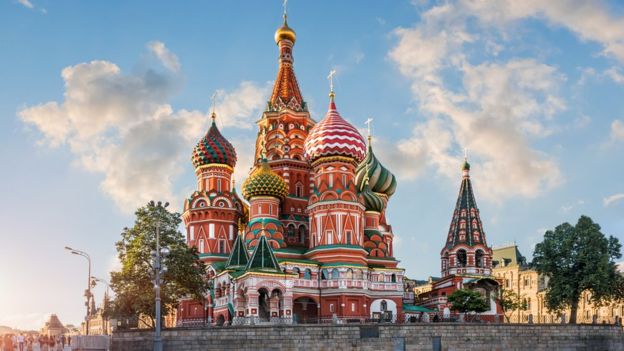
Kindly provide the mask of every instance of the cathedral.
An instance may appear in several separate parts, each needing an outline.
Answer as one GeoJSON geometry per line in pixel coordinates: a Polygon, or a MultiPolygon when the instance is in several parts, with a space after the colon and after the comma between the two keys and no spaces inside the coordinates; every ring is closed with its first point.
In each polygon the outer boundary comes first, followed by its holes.
{"type": "MultiPolygon", "coordinates": [[[[177,311],[177,325],[190,325],[204,320],[219,325],[242,325],[272,323],[315,323],[330,321],[362,322],[367,319],[394,321],[403,318],[403,269],[399,268],[393,252],[394,233],[386,218],[386,208],[397,186],[395,177],[374,154],[370,134],[366,140],[339,112],[334,91],[330,89],[327,114],[317,123],[311,116],[295,76],[293,50],[297,36],[284,17],[283,25],[274,33],[279,52],[279,64],[272,92],[265,109],[257,122],[258,130],[255,148],[255,164],[243,184],[240,196],[233,185],[232,176],[237,160],[236,150],[216,126],[217,115],[213,112],[211,125],[191,154],[197,180],[197,190],[185,201],[183,215],[188,245],[198,249],[201,259],[208,266],[209,294],[204,301],[182,300],[177,311]]],[[[488,250],[481,258],[485,263],[490,254],[488,250]]]]}

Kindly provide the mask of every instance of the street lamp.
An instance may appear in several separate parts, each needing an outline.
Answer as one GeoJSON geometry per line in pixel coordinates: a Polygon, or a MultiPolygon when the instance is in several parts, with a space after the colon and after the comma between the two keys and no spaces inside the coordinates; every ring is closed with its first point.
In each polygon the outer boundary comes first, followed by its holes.
{"type": "Polygon", "coordinates": [[[87,288],[85,291],[86,305],[85,328],[85,335],[89,335],[89,322],[90,308],[89,301],[92,296],[91,291],[91,258],[86,252],[72,248],[65,245],[65,249],[69,251],[72,254],[81,256],[86,258],[88,262],[88,275],[87,288]]]}
{"type": "MultiPolygon", "coordinates": [[[[161,275],[167,271],[167,268],[162,261],[170,254],[168,247],[160,247],[159,234],[160,236],[160,221],[157,217],[156,226],[156,249],[151,251],[152,263],[152,267],[154,271],[155,310],[156,319],[154,343],[154,351],[162,351],[161,326],[161,299],[160,295],[161,283],[161,275]]],[[[167,201],[164,205],[159,201],[156,206],[165,209],[169,204],[167,201]]],[[[154,201],[150,201],[150,205],[155,206],[154,201]]]]}

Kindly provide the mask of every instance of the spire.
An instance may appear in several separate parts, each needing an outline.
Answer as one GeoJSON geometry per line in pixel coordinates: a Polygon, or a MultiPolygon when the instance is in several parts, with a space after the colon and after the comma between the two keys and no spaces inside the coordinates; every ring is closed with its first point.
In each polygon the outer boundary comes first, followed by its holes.
{"type": "Polygon", "coordinates": [[[469,177],[470,165],[467,160],[468,156],[467,155],[467,148],[464,148],[464,162],[462,166],[463,177],[469,177]]]}
{"type": "Polygon", "coordinates": [[[280,53],[279,60],[279,67],[272,94],[269,103],[268,109],[272,111],[278,111],[284,108],[288,108],[295,111],[307,111],[307,107],[302,97],[293,68],[293,59],[292,50],[296,39],[296,35],[293,29],[288,26],[287,19],[287,0],[284,4],[283,24],[275,33],[275,40],[279,48],[280,53]]]}
{"type": "Polygon", "coordinates": [[[371,148],[372,140],[371,127],[373,119],[369,117],[366,121],[365,124],[367,125],[368,133],[368,137],[367,135],[368,141],[369,150],[371,148]]]}
{"type": "Polygon", "coordinates": [[[480,216],[469,175],[470,166],[466,156],[464,162],[462,169],[463,173],[463,177],[460,188],[447,240],[446,247],[451,248],[460,244],[470,246],[480,244],[487,246],[480,216]]]}
{"type": "Polygon", "coordinates": [[[211,97],[211,115],[212,123],[215,124],[216,116],[216,111],[215,113],[216,107],[216,102],[217,92],[214,92],[212,96],[211,97]]]}
{"type": "MultiPolygon", "coordinates": [[[[249,261],[248,253],[243,239],[241,234],[236,236],[232,251],[226,263],[226,269],[242,269],[246,267],[249,261]]],[[[243,228],[242,227],[239,219],[239,228],[243,228]]]]}
{"type": "Polygon", "coordinates": [[[262,232],[258,243],[254,250],[248,263],[246,267],[246,270],[262,271],[266,272],[281,273],[280,266],[268,241],[265,234],[264,224],[263,226],[262,232]]]}

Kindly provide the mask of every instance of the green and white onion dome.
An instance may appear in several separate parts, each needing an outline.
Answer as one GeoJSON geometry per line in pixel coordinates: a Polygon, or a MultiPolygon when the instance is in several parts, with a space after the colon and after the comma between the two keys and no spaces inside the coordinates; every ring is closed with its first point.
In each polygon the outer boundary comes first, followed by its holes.
{"type": "Polygon", "coordinates": [[[359,190],[362,191],[366,188],[366,172],[368,168],[369,187],[373,192],[383,194],[389,197],[394,194],[397,184],[395,176],[379,162],[374,153],[370,144],[369,144],[367,153],[365,158],[358,166],[356,170],[356,184],[359,190]]]}
{"type": "Polygon", "coordinates": [[[373,211],[381,213],[385,207],[385,203],[382,197],[384,195],[380,195],[372,191],[369,186],[365,186],[365,187],[361,194],[363,198],[366,211],[373,211]]]}

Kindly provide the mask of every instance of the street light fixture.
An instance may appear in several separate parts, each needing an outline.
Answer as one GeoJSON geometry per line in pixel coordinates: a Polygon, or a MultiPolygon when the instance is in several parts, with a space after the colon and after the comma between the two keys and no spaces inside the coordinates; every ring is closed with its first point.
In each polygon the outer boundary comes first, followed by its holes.
{"type": "Polygon", "coordinates": [[[91,258],[86,252],[79,250],[71,248],[72,247],[65,246],[65,250],[68,250],[72,254],[81,256],[86,258],[88,262],[88,275],[87,288],[85,291],[85,296],[86,300],[85,305],[86,305],[85,328],[85,335],[89,335],[89,326],[90,306],[89,302],[92,297],[91,290],[91,258]]]}
{"type": "MultiPolygon", "coordinates": [[[[167,271],[167,266],[161,261],[168,256],[170,252],[167,247],[160,247],[160,221],[157,217],[156,226],[156,249],[151,251],[152,263],[152,267],[154,271],[155,310],[156,319],[154,343],[154,351],[162,351],[161,326],[161,299],[160,295],[161,285],[161,275],[167,271]]],[[[150,201],[150,205],[165,209],[170,204],[167,202],[163,205],[160,201],[155,205],[154,201],[150,201]]]]}

